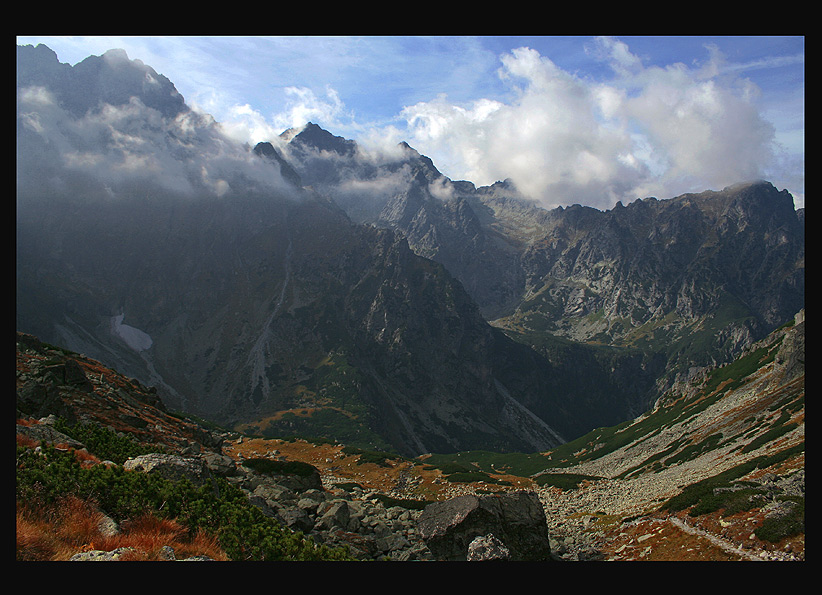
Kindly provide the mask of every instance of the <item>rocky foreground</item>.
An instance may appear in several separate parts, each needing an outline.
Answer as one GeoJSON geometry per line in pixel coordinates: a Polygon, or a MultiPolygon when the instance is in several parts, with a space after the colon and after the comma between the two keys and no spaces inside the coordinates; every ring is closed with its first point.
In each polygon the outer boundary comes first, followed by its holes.
{"type": "MultiPolygon", "coordinates": [[[[788,514],[796,501],[804,501],[804,449],[774,465],[758,467],[740,479],[760,492],[762,504],[725,517],[719,511],[690,517],[687,510],[668,512],[660,506],[687,486],[754,457],[804,443],[804,407],[793,410],[792,430],[742,456],[734,439],[681,463],[637,474],[624,473],[670,442],[679,444],[699,427],[710,434],[721,423],[729,434],[751,438],[755,430],[737,427],[743,420],[767,420],[768,415],[782,415],[774,404],[804,399],[804,359],[795,358],[797,332],[802,331],[801,351],[804,355],[804,322],[785,334],[776,358],[739,388],[686,422],[687,432],[676,424],[638,442],[553,471],[589,477],[574,489],[539,485],[538,477],[495,474],[500,483],[454,482],[424,458],[372,461],[343,445],[255,438],[205,428],[194,422],[168,413],[152,391],[86,358],[48,346],[30,336],[18,334],[17,384],[18,444],[51,444],[81,453],[86,446],[62,434],[55,426],[58,417],[76,423],[96,423],[163,451],[131,458],[122,465],[126,472],[155,473],[171,479],[186,478],[196,484],[218,475],[242,490],[250,502],[271,518],[322,545],[345,548],[354,559],[408,561],[463,560],[691,560],[804,561],[804,531],[776,542],[760,540],[755,533],[766,519],[788,514]],[[649,450],[638,457],[640,443],[649,450]]],[[[76,552],[75,560],[118,560],[125,552],[86,550],[76,552]]],[[[106,531],[119,531],[113,519],[107,519],[106,531]]],[[[163,559],[176,559],[173,548],[166,548],[163,559]]]]}

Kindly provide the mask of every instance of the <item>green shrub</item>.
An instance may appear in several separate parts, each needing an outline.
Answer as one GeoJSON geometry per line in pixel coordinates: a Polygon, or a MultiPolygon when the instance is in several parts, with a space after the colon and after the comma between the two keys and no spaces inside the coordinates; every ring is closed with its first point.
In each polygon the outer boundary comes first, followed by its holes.
{"type": "Polygon", "coordinates": [[[295,475],[303,477],[310,476],[318,471],[315,467],[307,463],[299,461],[280,461],[262,458],[254,458],[243,461],[243,466],[248,468],[256,472],[269,475],[295,475]]]}
{"type": "MultiPolygon", "coordinates": [[[[681,493],[669,499],[661,505],[660,510],[675,512],[698,506],[692,510],[698,511],[694,516],[719,509],[725,505],[721,504],[727,496],[721,496],[722,492],[718,492],[714,489],[732,487],[735,480],[748,474],[756,469],[764,469],[788,459],[793,456],[804,452],[806,446],[802,443],[769,456],[760,456],[718,474],[685,487],[681,493]]],[[[738,506],[738,502],[734,505],[738,506]]]]}
{"type": "Polygon", "coordinates": [[[753,451],[766,444],[773,441],[797,427],[797,422],[781,425],[778,420],[773,427],[772,427],[764,433],[753,440],[742,448],[740,452],[745,453],[753,451]]]}
{"type": "Polygon", "coordinates": [[[579,474],[565,473],[545,473],[534,478],[536,483],[541,486],[550,486],[557,487],[563,490],[573,490],[578,488],[583,481],[601,479],[600,477],[579,474]]]}
{"type": "Polygon", "coordinates": [[[805,532],[805,514],[804,497],[788,497],[783,500],[790,500],[796,502],[797,506],[793,507],[787,515],[771,517],[764,519],[762,526],[754,531],[755,535],[761,540],[776,543],[787,537],[799,534],[805,532]]]}
{"type": "Polygon", "coordinates": [[[744,489],[728,491],[713,489],[708,493],[704,493],[697,504],[688,512],[689,516],[694,517],[713,512],[723,510],[722,516],[725,517],[763,505],[764,497],[761,490],[745,488],[744,489]]]}
{"type": "Polygon", "coordinates": [[[444,461],[437,464],[433,467],[440,469],[443,474],[448,475],[459,473],[469,473],[476,470],[474,467],[454,461],[444,461]]]}
{"type": "Polygon", "coordinates": [[[43,443],[40,455],[25,447],[17,447],[16,499],[31,505],[48,505],[69,494],[93,503],[117,522],[151,513],[160,518],[177,519],[193,534],[200,528],[207,534],[216,536],[220,546],[232,560],[338,560],[351,559],[344,550],[318,546],[298,532],[291,532],[250,504],[243,491],[221,478],[213,479],[198,487],[187,480],[171,481],[154,474],[127,472],[120,466],[107,467],[100,464],[87,469],[81,467],[71,452],[63,452],[43,443]]]}
{"type": "Polygon", "coordinates": [[[496,479],[481,471],[469,471],[467,472],[458,472],[450,474],[446,476],[447,481],[458,483],[485,482],[489,484],[502,485],[510,485],[510,482],[496,479]]]}
{"type": "Polygon", "coordinates": [[[55,429],[80,442],[92,453],[102,460],[109,460],[121,466],[129,458],[154,452],[165,452],[160,445],[142,445],[128,435],[121,435],[96,423],[69,425],[64,419],[58,419],[54,425],[55,429]]]}
{"type": "Polygon", "coordinates": [[[382,467],[388,467],[388,460],[402,459],[402,457],[395,453],[378,450],[368,450],[350,446],[345,446],[342,450],[343,453],[349,455],[360,455],[356,464],[372,463],[382,467]]]}

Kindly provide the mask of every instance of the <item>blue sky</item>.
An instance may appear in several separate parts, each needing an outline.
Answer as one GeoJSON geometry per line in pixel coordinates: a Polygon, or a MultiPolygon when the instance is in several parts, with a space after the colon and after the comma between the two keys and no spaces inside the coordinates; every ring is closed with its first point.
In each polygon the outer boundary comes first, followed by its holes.
{"type": "Polygon", "coordinates": [[[549,206],[579,202],[602,208],[648,196],[667,198],[686,192],[717,189],[745,179],[764,178],[793,193],[797,207],[804,206],[804,37],[462,37],[53,37],[19,36],[17,44],[44,43],[56,52],[60,61],[72,64],[117,47],[169,78],[191,106],[211,114],[234,139],[251,143],[271,139],[287,128],[313,121],[335,134],[356,140],[372,150],[404,140],[431,159],[445,175],[483,185],[511,177],[522,191],[549,206]]]}

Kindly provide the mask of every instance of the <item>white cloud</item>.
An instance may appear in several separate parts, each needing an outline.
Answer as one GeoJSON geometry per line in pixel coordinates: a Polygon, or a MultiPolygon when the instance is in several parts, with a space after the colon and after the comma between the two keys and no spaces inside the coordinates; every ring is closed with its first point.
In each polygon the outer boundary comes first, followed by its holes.
{"type": "Polygon", "coordinates": [[[263,115],[246,104],[229,107],[227,118],[219,125],[227,136],[239,142],[247,142],[253,146],[260,142],[272,142],[283,130],[270,124],[263,115]]]}
{"type": "Polygon", "coordinates": [[[348,199],[355,197],[369,199],[373,198],[380,199],[397,194],[408,188],[410,173],[405,166],[400,171],[388,173],[369,179],[355,178],[344,180],[334,189],[337,194],[348,199]]]}
{"type": "Polygon", "coordinates": [[[519,88],[516,101],[506,105],[499,102],[479,101],[467,108],[449,104],[443,95],[432,102],[418,104],[404,110],[413,138],[412,144],[419,143],[438,164],[445,154],[443,170],[447,175],[453,172],[480,185],[486,185],[510,177],[522,192],[550,206],[578,202],[611,207],[618,190],[632,182],[640,174],[635,161],[624,157],[630,150],[630,140],[626,131],[599,117],[603,112],[612,113],[618,109],[618,93],[594,87],[560,69],[552,62],[531,49],[521,48],[502,58],[501,77],[519,88]]]}
{"type": "Polygon", "coordinates": [[[453,184],[445,177],[441,177],[429,184],[428,189],[431,195],[442,200],[447,200],[453,197],[455,190],[453,184]]]}
{"type": "Polygon", "coordinates": [[[774,128],[761,117],[755,104],[756,88],[722,69],[722,56],[713,48],[708,63],[692,68],[678,63],[665,68],[644,66],[621,41],[603,38],[596,42],[593,53],[610,65],[615,77],[602,83],[584,79],[565,71],[533,49],[519,48],[501,57],[500,77],[515,91],[515,99],[505,104],[484,99],[465,106],[451,104],[444,95],[406,108],[402,114],[409,124],[410,143],[431,157],[444,173],[455,179],[466,178],[482,186],[509,176],[521,191],[549,206],[577,202],[610,209],[617,200],[630,201],[646,195],[672,196],[682,192],[718,187],[761,176],[772,155],[774,128]]]}
{"type": "MultiPolygon", "coordinates": [[[[438,38],[380,38],[371,40],[381,49],[375,57],[361,38],[309,38],[310,52],[299,38],[221,38],[215,51],[209,38],[167,38],[160,48],[142,38],[96,39],[102,48],[129,46],[128,55],[137,55],[163,72],[171,72],[170,63],[187,65],[173,78],[191,88],[185,99],[202,114],[216,114],[224,136],[239,143],[274,142],[281,131],[313,121],[336,134],[356,139],[371,157],[382,158],[392,154],[403,139],[429,158],[447,176],[484,185],[510,177],[526,193],[548,206],[578,202],[602,208],[652,194],[661,197],[722,186],[753,177],[772,179],[777,164],[793,163],[792,153],[804,151],[804,121],[784,123],[785,113],[803,113],[780,104],[760,107],[759,90],[743,76],[751,70],[804,61],[803,55],[758,59],[739,64],[729,63],[716,47],[706,47],[703,64],[647,65],[623,40],[602,37],[585,44],[589,55],[608,67],[596,80],[565,70],[532,48],[518,48],[499,56],[498,80],[504,88],[486,96],[479,92],[481,73],[491,72],[488,52],[468,51],[477,40],[458,38],[461,57],[437,73],[449,72],[449,77],[420,75],[420,60],[407,53],[417,44],[423,46],[426,63],[442,60],[438,38]],[[360,78],[357,87],[345,87],[351,68],[359,74],[377,73],[380,78],[369,83],[384,94],[407,97],[434,97],[424,101],[411,100],[395,119],[373,126],[360,122],[341,99],[362,92],[360,78]],[[253,63],[270,69],[269,54],[278,49],[286,52],[270,81],[254,74],[253,63]],[[297,86],[283,87],[280,82],[291,83],[309,60],[318,67],[297,86]],[[332,44],[322,55],[336,58],[318,63],[314,53],[317,43],[332,44]],[[451,95],[427,95],[452,82],[451,95]],[[235,50],[242,50],[243,61],[234,60],[235,50]],[[779,123],[779,136],[769,121],[779,123]],[[456,96],[480,99],[455,101],[456,96]],[[274,106],[269,114],[260,105],[274,106]]],[[[30,131],[49,124],[44,104],[20,117],[30,131]]],[[[121,149],[133,157],[140,154],[135,135],[122,130],[121,149]]],[[[72,146],[78,160],[92,161],[93,145],[72,146]]],[[[804,179],[803,161],[791,168],[792,180],[804,179]]],[[[804,100],[804,92],[796,92],[796,104],[804,100]]],[[[123,160],[121,167],[138,162],[123,160]]]]}
{"type": "Polygon", "coordinates": [[[321,122],[328,126],[333,127],[345,113],[344,105],[336,91],[331,87],[327,85],[325,97],[317,96],[311,89],[303,87],[288,87],[285,92],[290,98],[286,110],[275,115],[273,120],[274,125],[283,129],[302,126],[309,122],[321,122]]]}

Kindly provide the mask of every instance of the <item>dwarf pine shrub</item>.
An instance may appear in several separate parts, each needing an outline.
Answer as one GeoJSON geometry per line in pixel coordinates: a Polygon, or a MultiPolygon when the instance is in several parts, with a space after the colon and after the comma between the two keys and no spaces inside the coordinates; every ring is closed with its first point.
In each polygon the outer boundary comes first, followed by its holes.
{"type": "Polygon", "coordinates": [[[231,560],[337,560],[350,559],[344,550],[318,546],[301,534],[291,532],[250,504],[243,491],[221,478],[213,479],[198,487],[187,480],[171,481],[154,474],[127,472],[120,466],[82,468],[71,452],[62,451],[43,443],[39,453],[25,447],[17,447],[16,497],[19,509],[22,505],[44,508],[54,505],[59,499],[72,495],[95,504],[99,509],[119,523],[151,514],[163,519],[175,519],[192,535],[197,533],[216,536],[219,546],[231,560]]]}

